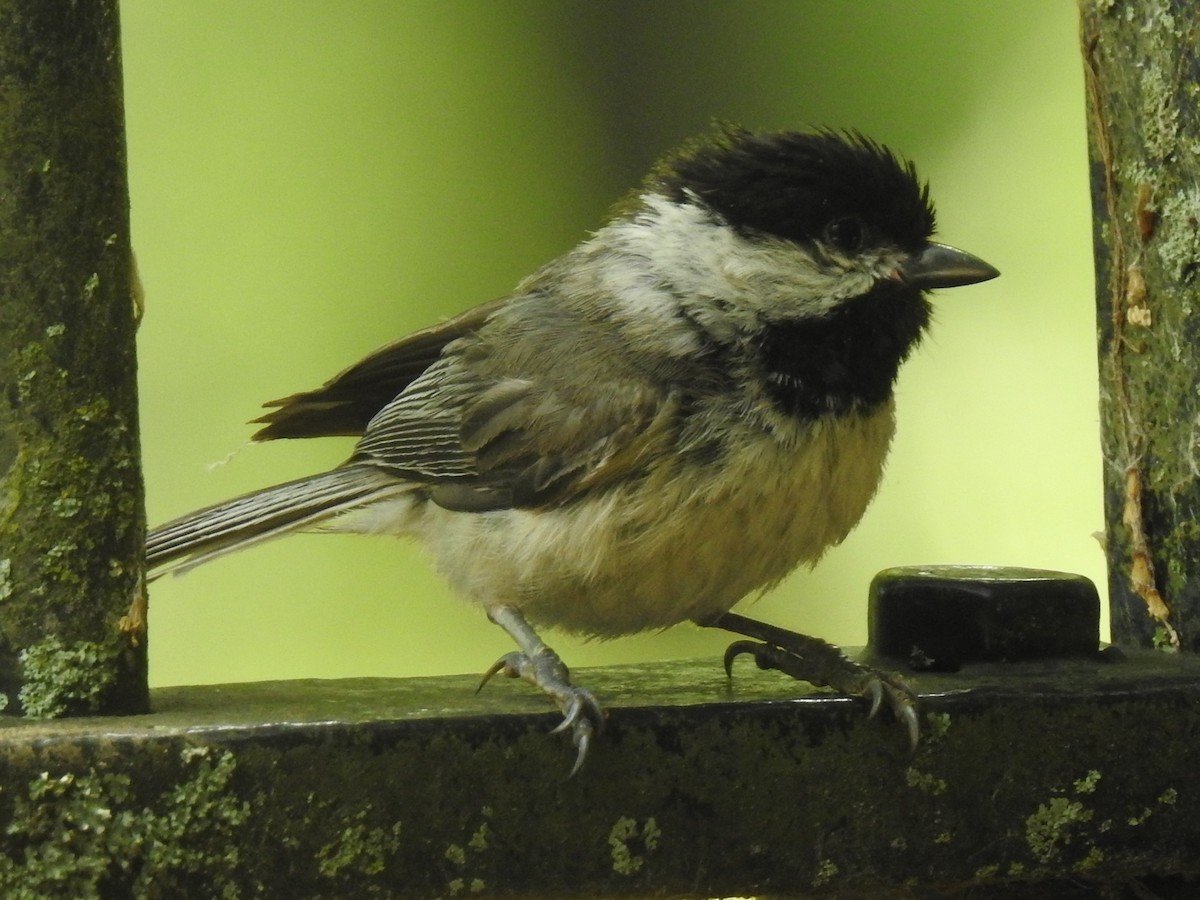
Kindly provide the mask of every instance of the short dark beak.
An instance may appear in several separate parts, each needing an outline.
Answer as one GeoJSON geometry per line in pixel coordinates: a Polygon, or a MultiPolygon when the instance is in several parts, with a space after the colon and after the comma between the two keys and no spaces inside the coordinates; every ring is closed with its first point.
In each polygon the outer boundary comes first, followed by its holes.
{"type": "Polygon", "coordinates": [[[901,266],[898,274],[903,282],[923,290],[969,285],[993,279],[1001,273],[997,269],[973,255],[949,246],[931,242],[923,251],[901,266]]]}

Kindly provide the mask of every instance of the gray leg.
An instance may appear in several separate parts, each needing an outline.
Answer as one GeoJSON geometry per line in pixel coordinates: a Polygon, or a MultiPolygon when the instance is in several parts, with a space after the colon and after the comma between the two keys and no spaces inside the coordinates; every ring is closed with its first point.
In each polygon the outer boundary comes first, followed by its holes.
{"type": "Polygon", "coordinates": [[[604,711],[591,693],[570,683],[568,669],[556,653],[542,641],[517,608],[502,606],[488,611],[489,619],[502,628],[511,636],[520,649],[502,656],[484,675],[480,688],[495,674],[522,679],[536,686],[553,699],[564,715],[563,721],[554,729],[554,734],[569,729],[578,752],[571,774],[575,774],[583,764],[594,733],[598,733],[603,723],[604,711]]]}

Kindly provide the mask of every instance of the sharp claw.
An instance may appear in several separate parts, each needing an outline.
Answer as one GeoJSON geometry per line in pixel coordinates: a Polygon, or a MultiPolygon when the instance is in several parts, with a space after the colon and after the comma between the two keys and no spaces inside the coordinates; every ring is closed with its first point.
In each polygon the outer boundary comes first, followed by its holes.
{"type": "Polygon", "coordinates": [[[604,709],[600,704],[589,692],[585,692],[585,704],[590,714],[588,721],[594,725],[594,732],[597,734],[603,733],[605,720],[607,715],[604,709]]]}
{"type": "Polygon", "coordinates": [[[902,723],[906,729],[911,748],[914,752],[919,744],[920,734],[920,723],[916,705],[917,701],[915,695],[902,683],[891,683],[883,682],[883,686],[887,693],[887,698],[891,709],[898,722],[902,723]]]}
{"type": "Polygon", "coordinates": [[[868,719],[873,719],[878,713],[882,705],[885,691],[882,681],[877,678],[873,678],[869,683],[867,690],[868,699],[870,700],[870,706],[868,714],[868,719]]]}
{"type": "Polygon", "coordinates": [[[475,690],[475,693],[479,693],[488,682],[497,674],[503,671],[507,674],[511,672],[510,658],[511,654],[506,654],[496,661],[482,676],[480,681],[475,690]]]}
{"type": "Polygon", "coordinates": [[[567,708],[564,712],[564,719],[550,732],[553,734],[564,732],[569,728],[574,728],[579,721],[585,705],[577,693],[572,697],[567,708]]]}
{"type": "Polygon", "coordinates": [[[563,719],[550,733],[561,733],[569,729],[572,733],[572,740],[577,749],[577,755],[568,777],[572,777],[582,768],[592,742],[592,736],[600,731],[603,725],[604,711],[588,691],[572,687],[573,694],[563,719]]]}
{"type": "Polygon", "coordinates": [[[920,741],[920,724],[916,706],[917,698],[907,686],[896,677],[877,673],[870,687],[872,701],[871,716],[875,714],[882,700],[885,699],[896,720],[904,726],[908,737],[911,750],[915,751],[920,741]]]}
{"type": "Polygon", "coordinates": [[[733,664],[736,658],[741,655],[749,654],[757,656],[758,648],[764,646],[751,641],[735,641],[728,646],[725,652],[723,660],[727,678],[732,678],[732,670],[733,664]]]}
{"type": "Polygon", "coordinates": [[[571,698],[564,713],[564,718],[550,733],[559,733],[571,730],[572,740],[577,749],[576,758],[568,777],[574,776],[582,767],[591,745],[593,735],[602,731],[604,720],[604,711],[598,702],[587,690],[571,686],[571,698]]]}
{"type": "Polygon", "coordinates": [[[581,768],[586,758],[591,741],[592,732],[590,724],[585,720],[576,734],[574,742],[577,747],[577,754],[575,762],[567,778],[574,777],[581,768]]]}
{"type": "Polygon", "coordinates": [[[902,711],[898,713],[898,717],[902,720],[907,727],[910,743],[911,750],[915,752],[918,746],[920,738],[920,724],[915,705],[905,705],[902,711]]]}

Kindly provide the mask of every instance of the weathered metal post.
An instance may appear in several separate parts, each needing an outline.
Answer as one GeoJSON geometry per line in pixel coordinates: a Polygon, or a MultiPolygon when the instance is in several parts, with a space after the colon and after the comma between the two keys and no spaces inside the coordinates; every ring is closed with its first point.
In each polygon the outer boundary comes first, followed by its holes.
{"type": "Polygon", "coordinates": [[[136,408],[135,314],[133,298],[118,9],[117,0],[71,3],[40,0],[0,0],[0,693],[7,710],[40,716],[143,711],[147,707],[145,622],[140,559],[144,525],[136,408]]]}
{"type": "Polygon", "coordinates": [[[1116,641],[1200,652],[1200,8],[1190,0],[1081,0],[1083,54],[1086,70],[1096,266],[1107,545],[1114,637],[1116,641]]]}

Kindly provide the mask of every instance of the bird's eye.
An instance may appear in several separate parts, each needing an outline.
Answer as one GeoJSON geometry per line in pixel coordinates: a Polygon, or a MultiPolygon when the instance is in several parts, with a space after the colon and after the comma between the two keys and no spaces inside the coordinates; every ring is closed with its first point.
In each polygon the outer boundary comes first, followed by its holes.
{"type": "Polygon", "coordinates": [[[861,220],[855,217],[845,217],[832,220],[826,227],[825,236],[828,243],[838,250],[846,254],[854,254],[863,248],[865,234],[865,229],[861,220]]]}

